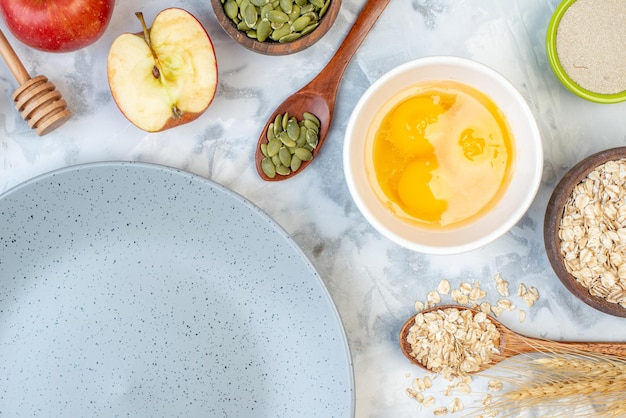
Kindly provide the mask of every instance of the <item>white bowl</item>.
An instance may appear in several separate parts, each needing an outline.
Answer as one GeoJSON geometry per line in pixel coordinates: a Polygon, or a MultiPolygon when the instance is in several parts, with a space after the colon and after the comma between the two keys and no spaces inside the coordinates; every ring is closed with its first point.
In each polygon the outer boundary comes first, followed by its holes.
{"type": "Polygon", "coordinates": [[[371,85],[358,102],[351,116],[346,130],[344,146],[344,169],[347,183],[351,194],[360,211],[370,224],[386,237],[402,246],[415,251],[433,254],[455,254],[477,249],[497,239],[511,229],[521,218],[534,200],[540,184],[543,168],[543,150],[539,131],[533,115],[526,102],[513,85],[497,72],[481,64],[464,58],[437,56],[417,59],[394,68],[371,85]],[[472,87],[490,98],[504,115],[513,138],[514,148],[514,161],[511,178],[505,191],[496,204],[486,213],[474,221],[455,228],[436,229],[423,227],[403,220],[390,212],[377,196],[368,179],[368,164],[366,160],[367,134],[372,120],[384,104],[401,91],[420,82],[452,80],[472,87]]]}

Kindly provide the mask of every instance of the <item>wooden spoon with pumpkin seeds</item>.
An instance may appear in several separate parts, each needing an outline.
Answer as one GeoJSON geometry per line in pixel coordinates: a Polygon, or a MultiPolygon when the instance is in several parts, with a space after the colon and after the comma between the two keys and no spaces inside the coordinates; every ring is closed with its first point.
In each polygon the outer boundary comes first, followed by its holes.
{"type": "Polygon", "coordinates": [[[368,0],[342,43],[332,58],[316,77],[277,107],[265,125],[258,141],[256,153],[256,167],[261,178],[267,181],[276,181],[288,179],[299,173],[307,167],[319,152],[325,141],[331,124],[338,88],[344,72],[353,56],[387,5],[391,0],[368,0]],[[288,174],[276,174],[273,178],[268,176],[262,169],[262,162],[266,157],[261,150],[261,145],[268,142],[268,129],[275,121],[277,116],[287,114],[294,117],[299,121],[305,120],[304,113],[313,115],[320,121],[317,144],[312,152],[312,159],[302,162],[299,168],[295,171],[289,170],[288,174]]]}

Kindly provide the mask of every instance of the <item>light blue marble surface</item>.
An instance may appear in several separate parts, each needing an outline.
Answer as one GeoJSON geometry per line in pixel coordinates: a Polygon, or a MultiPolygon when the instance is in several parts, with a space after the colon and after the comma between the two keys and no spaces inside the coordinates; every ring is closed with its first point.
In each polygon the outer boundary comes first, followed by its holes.
{"type": "MultiPolygon", "coordinates": [[[[558,0],[393,0],[349,65],[340,87],[333,126],[323,151],[308,169],[288,182],[264,183],[257,175],[253,159],[257,135],[274,107],[317,74],[341,42],[365,1],[344,0],[335,25],[323,40],[303,52],[291,56],[273,57],[255,54],[234,43],[218,25],[208,0],[118,1],[111,24],[100,41],[78,53],[48,54],[25,48],[0,25],[32,75],[43,74],[49,77],[63,94],[75,116],[55,132],[39,139],[20,118],[9,97],[17,85],[6,68],[0,66],[0,193],[34,176],[65,166],[94,161],[131,160],[162,164],[205,176],[237,192],[267,212],[291,235],[321,274],[341,314],[353,357],[356,387],[356,414],[357,418],[431,416],[432,409],[422,408],[404,392],[414,378],[422,373],[407,362],[399,351],[397,335],[404,320],[414,312],[414,302],[422,299],[445,277],[456,287],[461,281],[479,281],[493,304],[499,299],[492,277],[499,272],[515,290],[520,282],[537,287],[542,295],[537,305],[527,310],[527,320],[520,324],[514,311],[501,317],[508,326],[529,335],[568,340],[625,340],[626,330],[623,320],[594,311],[570,295],[554,275],[545,256],[542,231],[545,206],[557,182],[568,168],[589,154],[626,143],[626,104],[598,105],[576,97],[558,83],[547,63],[544,42],[546,27],[558,0]],[[499,71],[516,86],[528,102],[539,123],[544,145],[545,171],[539,194],[525,217],[508,234],[484,248],[466,254],[450,256],[429,256],[405,250],[382,237],[362,217],[349,195],[342,169],[343,133],[352,108],[371,83],[398,64],[427,55],[454,55],[474,59],[499,71]],[[148,134],[132,126],[114,105],[106,79],[106,57],[109,45],[119,33],[139,31],[134,12],[141,9],[149,21],[159,10],[172,6],[184,7],[204,24],[215,45],[219,70],[219,87],[213,104],[199,120],[162,133],[148,134]]],[[[465,396],[466,406],[480,398],[465,396]]],[[[519,308],[524,303],[512,296],[519,308]]]]}

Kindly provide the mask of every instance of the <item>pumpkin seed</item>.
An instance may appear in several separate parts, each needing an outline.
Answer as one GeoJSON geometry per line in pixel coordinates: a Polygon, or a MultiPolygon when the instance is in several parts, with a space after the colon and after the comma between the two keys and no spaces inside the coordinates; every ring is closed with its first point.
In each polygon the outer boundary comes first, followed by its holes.
{"type": "Polygon", "coordinates": [[[295,117],[291,117],[288,122],[287,127],[287,133],[289,137],[293,140],[297,140],[300,135],[300,127],[296,118],[295,117]]]}
{"type": "Polygon", "coordinates": [[[244,21],[240,21],[237,26],[238,30],[243,31],[241,32],[246,32],[250,30],[251,29],[244,21]]]}
{"type": "Polygon", "coordinates": [[[264,158],[261,162],[261,168],[263,172],[266,176],[270,178],[274,178],[276,175],[276,168],[274,164],[272,162],[270,158],[264,158]]]}
{"type": "Polygon", "coordinates": [[[279,38],[278,41],[280,43],[287,43],[292,42],[300,38],[301,36],[301,34],[299,33],[293,32],[279,38]]]}
{"type": "Polygon", "coordinates": [[[291,171],[290,168],[285,166],[281,164],[281,165],[276,166],[276,173],[284,176],[289,175],[291,171]]]}
{"type": "Polygon", "coordinates": [[[292,147],[296,146],[296,144],[295,140],[291,139],[286,131],[282,131],[279,136],[281,143],[285,145],[285,146],[292,147]]]}
{"type": "Polygon", "coordinates": [[[292,155],[289,150],[285,147],[281,147],[279,151],[279,158],[282,164],[287,167],[290,167],[291,163],[291,155],[292,155]]]}
{"type": "Polygon", "coordinates": [[[292,22],[296,19],[301,15],[301,10],[300,6],[296,5],[294,5],[292,6],[292,10],[289,14],[288,12],[289,18],[289,22],[292,22]]]}
{"type": "Polygon", "coordinates": [[[306,142],[314,148],[317,146],[319,138],[318,137],[317,133],[310,129],[308,129],[306,135],[306,142]]]}
{"type": "Polygon", "coordinates": [[[291,33],[291,29],[289,25],[287,24],[282,24],[284,25],[279,28],[274,30],[270,36],[271,40],[277,41],[282,37],[287,35],[291,33]]]}
{"type": "Polygon", "coordinates": [[[282,114],[277,114],[274,121],[273,131],[274,129],[274,135],[277,137],[280,133],[282,130],[282,114]]]}
{"type": "Polygon", "coordinates": [[[320,120],[313,114],[309,112],[304,112],[303,115],[303,119],[306,120],[312,121],[313,123],[319,127],[321,124],[320,120]]]}
{"type": "Polygon", "coordinates": [[[312,121],[307,119],[306,118],[303,122],[303,124],[306,128],[315,132],[316,133],[320,132],[319,131],[319,125],[312,121]]]}
{"type": "Polygon", "coordinates": [[[324,4],[321,8],[319,12],[320,19],[321,18],[325,15],[329,7],[330,3],[331,0],[326,0],[324,4]]]}
{"type": "Polygon", "coordinates": [[[277,23],[284,23],[288,22],[289,18],[289,17],[286,13],[281,10],[272,10],[268,12],[268,16],[267,16],[270,21],[270,22],[277,23]]]}
{"type": "Polygon", "coordinates": [[[275,178],[270,175],[288,175],[295,172],[301,168],[302,163],[313,159],[313,153],[318,143],[318,135],[320,123],[318,117],[309,112],[304,112],[303,117],[300,121],[294,116],[290,116],[288,112],[277,114],[273,122],[268,125],[267,135],[267,142],[260,144],[260,150],[264,157],[261,163],[261,169],[268,178],[275,178]],[[309,129],[305,124],[314,127],[309,129]]]}
{"type": "Polygon", "coordinates": [[[272,30],[276,30],[281,28],[287,24],[283,23],[272,23],[271,21],[271,26],[272,30]]]}
{"type": "Polygon", "coordinates": [[[243,20],[250,29],[254,28],[257,22],[258,18],[258,12],[256,8],[253,4],[249,3],[247,6],[243,11],[243,20]]]}
{"type": "Polygon", "coordinates": [[[319,26],[319,22],[317,22],[315,23],[310,25],[301,31],[301,35],[303,36],[308,34],[313,31],[313,30],[319,26]]]}
{"type": "Polygon", "coordinates": [[[270,141],[269,140],[267,147],[268,157],[272,157],[278,153],[281,146],[282,146],[282,142],[278,139],[274,139],[270,141]]]}
{"type": "Polygon", "coordinates": [[[289,116],[288,112],[286,112],[283,114],[282,123],[282,130],[285,131],[287,130],[287,128],[289,120],[289,116]]]}
{"type": "Polygon", "coordinates": [[[270,20],[263,18],[259,23],[257,27],[257,35],[256,39],[260,41],[260,42],[264,42],[269,36],[272,31],[271,25],[269,21],[270,20]]]}
{"type": "Polygon", "coordinates": [[[319,26],[319,21],[326,12],[332,0],[221,0],[226,15],[232,20],[239,30],[246,33],[248,37],[254,38],[261,42],[272,41],[283,43],[291,42],[311,32],[319,26]]]}
{"type": "Polygon", "coordinates": [[[280,0],[279,3],[280,7],[284,13],[289,14],[292,12],[293,6],[293,1],[291,0],[280,0]]]}
{"type": "Polygon", "coordinates": [[[306,16],[301,16],[296,19],[291,25],[291,27],[292,31],[297,32],[301,32],[305,27],[309,25],[311,19],[310,17],[305,15],[306,16]]]}
{"type": "Polygon", "coordinates": [[[274,138],[276,138],[276,136],[274,132],[274,123],[270,123],[267,130],[267,137],[268,141],[274,138]]]}
{"type": "Polygon", "coordinates": [[[302,161],[298,156],[294,155],[291,157],[291,161],[290,166],[292,172],[294,172],[298,170],[300,168],[302,161]]]}
{"type": "Polygon", "coordinates": [[[234,0],[227,0],[224,4],[224,9],[227,16],[232,20],[238,19],[237,18],[239,11],[239,7],[236,1],[234,0]]]}
{"type": "Polygon", "coordinates": [[[311,3],[307,3],[303,5],[298,5],[301,7],[300,11],[301,15],[304,15],[310,12],[314,11],[315,7],[311,3]]]}
{"type": "Polygon", "coordinates": [[[313,156],[311,151],[305,148],[296,148],[294,154],[296,156],[303,161],[308,161],[312,160],[313,156]]]}
{"type": "Polygon", "coordinates": [[[261,9],[259,13],[260,18],[264,19],[268,19],[268,14],[271,10],[275,9],[274,8],[271,3],[266,3],[261,9]]]}
{"type": "Polygon", "coordinates": [[[306,136],[307,128],[303,126],[300,126],[299,129],[300,130],[298,139],[296,141],[296,146],[302,147],[303,146],[307,143],[306,140],[306,136]]]}

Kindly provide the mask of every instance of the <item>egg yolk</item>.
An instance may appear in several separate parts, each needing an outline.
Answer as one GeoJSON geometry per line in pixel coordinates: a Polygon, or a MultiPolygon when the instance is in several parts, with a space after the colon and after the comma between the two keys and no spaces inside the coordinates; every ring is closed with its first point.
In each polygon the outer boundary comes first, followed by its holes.
{"type": "Polygon", "coordinates": [[[417,86],[410,94],[406,94],[393,105],[388,107],[374,131],[372,154],[372,167],[381,193],[380,197],[388,208],[398,215],[413,222],[435,227],[458,226],[470,221],[491,208],[503,192],[504,186],[509,179],[513,160],[513,149],[512,138],[505,119],[494,103],[487,96],[471,87],[451,80],[417,86]]]}

